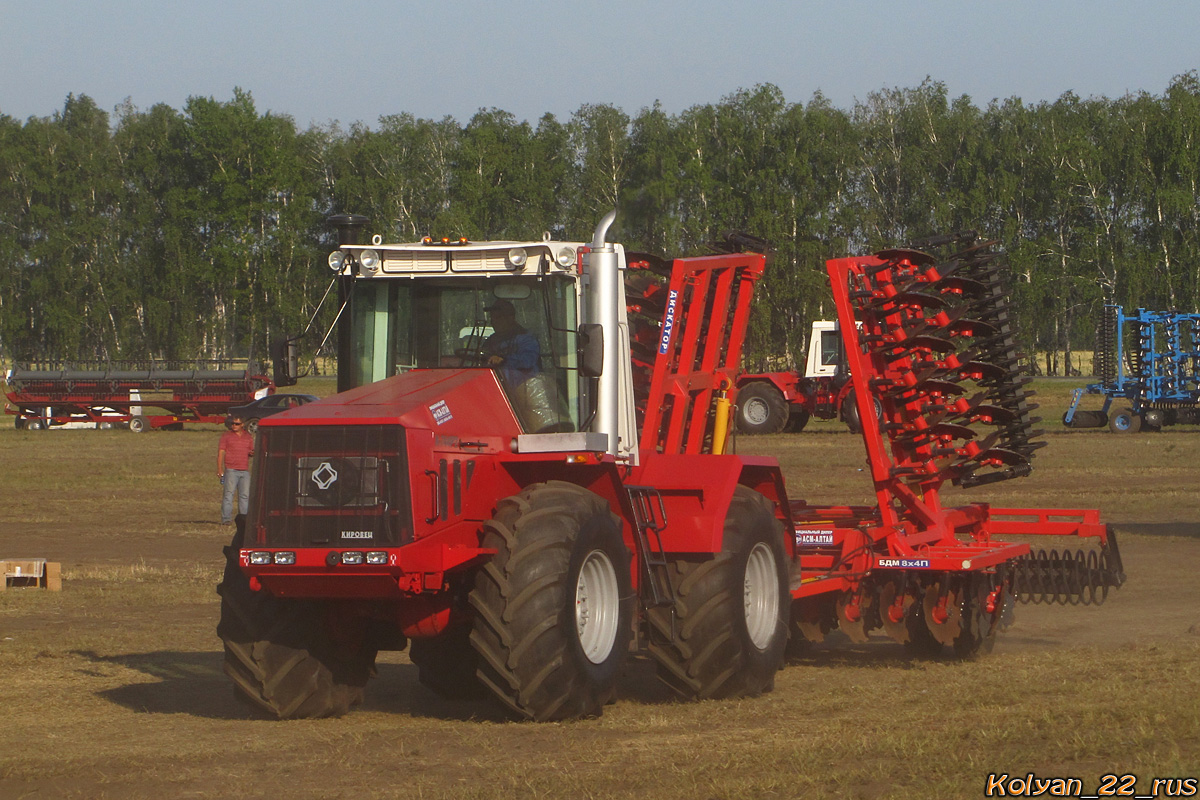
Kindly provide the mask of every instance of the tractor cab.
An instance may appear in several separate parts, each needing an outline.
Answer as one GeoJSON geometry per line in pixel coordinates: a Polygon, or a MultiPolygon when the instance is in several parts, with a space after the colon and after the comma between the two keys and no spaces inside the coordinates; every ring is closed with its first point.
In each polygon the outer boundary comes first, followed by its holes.
{"type": "Polygon", "coordinates": [[[527,433],[577,431],[586,406],[586,389],[577,378],[577,275],[561,274],[486,276],[452,274],[401,280],[357,280],[350,286],[345,311],[344,357],[340,359],[339,389],[344,391],[417,369],[496,369],[505,392],[527,433]]]}

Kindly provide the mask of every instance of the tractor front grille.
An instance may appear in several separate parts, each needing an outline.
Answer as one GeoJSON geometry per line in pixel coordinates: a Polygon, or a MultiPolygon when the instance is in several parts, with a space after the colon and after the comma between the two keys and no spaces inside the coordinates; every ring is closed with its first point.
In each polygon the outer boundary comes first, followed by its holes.
{"type": "Polygon", "coordinates": [[[404,430],[397,426],[372,425],[260,427],[254,470],[251,514],[247,541],[268,547],[347,547],[364,548],[403,545],[412,540],[404,430]]]}

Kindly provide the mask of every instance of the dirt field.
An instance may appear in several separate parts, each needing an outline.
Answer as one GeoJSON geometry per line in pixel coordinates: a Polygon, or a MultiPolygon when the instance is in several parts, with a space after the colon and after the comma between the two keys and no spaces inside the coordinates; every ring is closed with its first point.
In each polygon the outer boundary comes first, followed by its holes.
{"type": "MultiPolygon", "coordinates": [[[[219,488],[215,475],[216,427],[136,436],[123,431],[0,432],[0,557],[44,557],[64,563],[64,591],[9,590],[0,603],[0,797],[677,797],[681,798],[981,796],[989,772],[1081,778],[1090,790],[1105,773],[1151,778],[1200,774],[1200,509],[1200,430],[1186,429],[1128,437],[1048,426],[1047,447],[1039,452],[1034,476],[962,494],[1000,506],[1099,507],[1117,528],[1129,582],[1100,607],[1018,606],[1016,626],[1001,635],[992,657],[976,663],[914,662],[886,639],[855,647],[836,635],[780,674],[773,694],[740,702],[671,703],[643,661],[629,664],[620,699],[598,720],[546,725],[505,723],[487,706],[442,701],[420,686],[404,654],[384,654],[364,707],[339,720],[274,723],[255,719],[235,700],[221,667],[215,587],[230,529],[217,524],[219,488]]],[[[739,451],[773,454],[782,461],[792,494],[817,503],[870,502],[860,441],[830,422],[800,434],[739,440],[739,451]]]]}

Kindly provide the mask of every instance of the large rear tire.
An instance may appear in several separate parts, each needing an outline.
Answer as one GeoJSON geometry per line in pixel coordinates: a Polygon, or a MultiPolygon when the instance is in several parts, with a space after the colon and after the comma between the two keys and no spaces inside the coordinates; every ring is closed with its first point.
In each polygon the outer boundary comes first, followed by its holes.
{"type": "Polygon", "coordinates": [[[787,401],[776,387],[765,381],[753,381],[739,388],[737,395],[737,407],[736,422],[739,432],[746,434],[771,434],[781,432],[789,420],[789,410],[787,401]]]}
{"type": "Polygon", "coordinates": [[[321,602],[278,599],[263,591],[253,592],[237,561],[243,538],[243,521],[239,516],[238,531],[225,551],[226,565],[223,579],[217,590],[222,599],[220,620],[217,630],[225,649],[224,671],[231,677],[239,697],[267,715],[281,719],[341,716],[353,705],[362,703],[364,688],[373,666],[375,652],[366,646],[364,637],[357,637],[358,646],[334,642],[325,623],[326,607],[321,602]]]}
{"type": "Polygon", "coordinates": [[[738,486],[725,521],[722,552],[703,560],[676,558],[669,564],[676,597],[674,620],[670,608],[651,609],[648,614],[653,631],[650,653],[657,663],[659,678],[685,699],[731,698],[756,695],[773,689],[775,674],[782,666],[788,634],[789,603],[782,526],[776,518],[771,501],[757,492],[738,486]]]}
{"type": "Polygon", "coordinates": [[[615,698],[617,674],[625,658],[631,633],[633,604],[628,553],[621,536],[621,522],[602,498],[574,484],[554,481],[532,486],[500,502],[494,518],[487,524],[483,547],[496,549],[496,555],[479,571],[469,601],[476,615],[470,641],[479,658],[478,678],[515,717],[543,721],[599,716],[605,704],[615,698]]]}
{"type": "Polygon", "coordinates": [[[797,411],[793,411],[784,430],[789,433],[799,433],[804,430],[810,420],[811,416],[807,410],[801,409],[797,411]]]}

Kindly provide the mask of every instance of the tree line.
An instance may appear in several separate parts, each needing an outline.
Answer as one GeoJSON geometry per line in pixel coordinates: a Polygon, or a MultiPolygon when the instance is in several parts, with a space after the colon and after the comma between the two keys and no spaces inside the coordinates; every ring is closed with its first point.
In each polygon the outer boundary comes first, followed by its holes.
{"type": "Polygon", "coordinates": [[[902,245],[935,233],[971,229],[999,242],[1013,270],[1012,292],[1024,349],[1045,354],[1038,368],[1059,373],[1075,349],[1089,349],[1103,303],[1197,312],[1200,297],[1200,79],[1193,71],[1175,78],[1161,95],[1085,98],[1068,93],[1055,101],[1026,104],[1016,97],[980,106],[929,78],[918,87],[881,90],[843,110],[818,94],[805,103],[789,103],[777,87],[765,84],[671,115],[657,104],[632,115],[612,105],[583,105],[565,121],[548,114],[531,124],[499,109],[482,109],[464,124],[394,113],[368,124],[298,127],[289,116],[257,111],[251,94],[237,88],[228,102],[193,96],[178,110],[162,104],[143,111],[126,102],[109,115],[86,96],[69,96],[60,112],[22,122],[0,113],[0,358],[11,360],[265,357],[269,339],[304,329],[331,278],[324,260],[334,240],[324,218],[339,211],[366,214],[385,239],[415,240],[426,234],[488,239],[538,239],[543,231],[587,241],[598,219],[613,206],[622,210],[610,238],[632,249],[667,255],[697,254],[729,229],[749,232],[772,242],[775,258],[758,293],[747,353],[751,368],[782,368],[802,363],[808,323],[833,314],[824,260],[902,245]]]}

